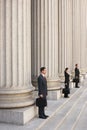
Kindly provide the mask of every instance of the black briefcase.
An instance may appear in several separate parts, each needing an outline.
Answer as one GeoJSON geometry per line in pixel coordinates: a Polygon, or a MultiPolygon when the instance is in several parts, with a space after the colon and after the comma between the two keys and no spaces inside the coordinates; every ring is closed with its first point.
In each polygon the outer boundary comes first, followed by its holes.
{"type": "Polygon", "coordinates": [[[44,98],[36,98],[36,106],[40,107],[41,106],[47,106],[47,100],[44,98]]]}
{"type": "Polygon", "coordinates": [[[63,95],[65,92],[65,88],[63,88],[62,91],[63,95]]]}
{"type": "Polygon", "coordinates": [[[73,78],[73,82],[76,82],[76,78],[73,78]]]}

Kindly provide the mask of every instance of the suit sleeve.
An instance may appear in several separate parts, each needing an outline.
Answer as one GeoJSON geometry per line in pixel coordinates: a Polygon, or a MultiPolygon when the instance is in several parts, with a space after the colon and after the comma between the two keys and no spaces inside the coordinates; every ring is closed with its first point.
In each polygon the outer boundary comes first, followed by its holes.
{"type": "Polygon", "coordinates": [[[80,76],[80,72],[79,70],[79,74],[80,76]]]}
{"type": "Polygon", "coordinates": [[[42,81],[40,77],[38,79],[38,95],[39,95],[43,94],[42,89],[42,81]]]}

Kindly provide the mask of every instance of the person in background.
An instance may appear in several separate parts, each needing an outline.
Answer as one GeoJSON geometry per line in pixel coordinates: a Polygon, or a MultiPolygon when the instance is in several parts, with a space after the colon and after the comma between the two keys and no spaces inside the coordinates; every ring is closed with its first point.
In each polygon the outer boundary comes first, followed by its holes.
{"type": "Polygon", "coordinates": [[[70,97],[67,95],[70,94],[69,84],[70,78],[70,76],[68,72],[68,68],[66,68],[64,72],[65,80],[65,86],[64,93],[64,97],[66,98],[70,97]]]}
{"type": "Polygon", "coordinates": [[[78,68],[78,64],[76,64],[75,67],[75,88],[79,88],[78,84],[79,82],[80,72],[78,68]]]}
{"type": "MultiPolygon", "coordinates": [[[[47,81],[45,75],[46,74],[46,68],[45,67],[42,67],[40,69],[41,74],[39,75],[39,77],[38,77],[38,94],[40,98],[44,99],[42,101],[44,100],[45,102],[47,102],[46,96],[47,97],[47,81]]],[[[46,119],[49,116],[45,115],[45,110],[44,110],[45,109],[45,105],[43,104],[41,106],[39,106],[39,118],[46,119]]],[[[42,102],[42,103],[44,103],[42,102]]],[[[45,103],[46,104],[46,103],[45,103]]]]}

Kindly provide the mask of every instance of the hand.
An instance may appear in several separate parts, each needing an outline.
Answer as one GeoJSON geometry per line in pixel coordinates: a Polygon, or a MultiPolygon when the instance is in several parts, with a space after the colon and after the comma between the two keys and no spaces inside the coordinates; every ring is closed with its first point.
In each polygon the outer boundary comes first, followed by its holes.
{"type": "Polygon", "coordinates": [[[76,76],[76,79],[78,79],[78,76],[76,76]]]}
{"type": "Polygon", "coordinates": [[[40,97],[43,98],[43,95],[41,93],[40,97]]]}

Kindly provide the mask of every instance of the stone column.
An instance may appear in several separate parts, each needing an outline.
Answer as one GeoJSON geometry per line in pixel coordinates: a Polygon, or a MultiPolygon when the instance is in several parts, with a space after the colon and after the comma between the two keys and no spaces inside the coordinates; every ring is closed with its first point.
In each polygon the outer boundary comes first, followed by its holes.
{"type": "MultiPolygon", "coordinates": [[[[86,16],[86,35],[87,33],[87,14],[86,16]]],[[[86,73],[87,71],[87,57],[86,59],[86,73]]],[[[86,2],[86,15],[87,13],[87,0],[86,2]]],[[[86,55],[87,53],[87,43],[86,45],[86,55]]],[[[87,42],[87,36],[86,38],[86,44],[87,42]]]]}
{"type": "Polygon", "coordinates": [[[87,40],[86,36],[87,38],[86,33],[87,32],[86,29],[87,31],[86,26],[86,18],[87,12],[86,10],[87,6],[87,2],[86,0],[82,1],[84,0],[73,0],[73,68],[75,64],[78,63],[80,68],[81,74],[84,75],[85,75],[85,74],[87,70],[86,59],[85,60],[86,52],[86,48],[87,40]]]}
{"type": "Polygon", "coordinates": [[[80,61],[81,55],[80,56],[81,52],[81,0],[73,0],[73,47],[72,45],[73,49],[73,69],[76,63],[78,63],[80,67],[81,59],[80,61]]]}
{"type": "Polygon", "coordinates": [[[58,49],[59,54],[58,61],[59,59],[59,63],[58,70],[60,78],[62,79],[64,75],[64,70],[66,65],[66,61],[65,48],[66,47],[65,44],[65,1],[63,0],[59,0],[59,45],[58,43],[59,47],[59,51],[58,49]]]}
{"type": "Polygon", "coordinates": [[[73,6],[72,7],[73,3],[72,5],[72,0],[66,0],[65,5],[65,49],[66,61],[66,65],[65,63],[66,67],[69,67],[70,72],[72,69],[72,63],[73,65],[72,58],[72,24],[73,14],[72,10],[73,6]]]}
{"type": "Polygon", "coordinates": [[[28,106],[32,106],[34,104],[33,93],[32,93],[34,89],[32,86],[31,81],[31,0],[0,0],[0,108],[5,108],[4,111],[0,109],[0,121],[6,122],[10,122],[14,123],[23,124],[33,117],[34,115],[34,111],[30,110],[32,114],[29,113],[29,109],[28,107],[27,113],[27,117],[30,117],[25,119],[25,118],[23,115],[23,113],[24,111],[26,115],[26,113],[25,109],[17,109],[15,112],[13,108],[20,108],[28,106]],[[10,116],[8,111],[6,111],[6,108],[8,108],[12,109],[10,116]],[[17,120],[16,121],[15,117],[18,111],[20,114],[17,120]],[[4,112],[5,112],[7,117],[8,117],[8,120],[4,119],[4,112]],[[13,120],[12,114],[15,113],[14,119],[13,120]],[[23,116],[24,120],[22,119],[22,115],[23,116]],[[20,112],[21,110],[21,114],[20,112]]]}
{"type": "Polygon", "coordinates": [[[85,59],[85,57],[87,53],[86,51],[87,41],[87,34],[86,36],[87,29],[86,24],[86,20],[87,10],[86,12],[87,5],[87,1],[85,0],[83,1],[81,0],[81,35],[80,33],[81,41],[81,52],[80,57],[81,55],[81,61],[80,65],[83,76],[87,71],[86,57],[85,59]]]}
{"type": "MultiPolygon", "coordinates": [[[[34,6],[32,9],[33,11],[32,23],[32,74],[33,84],[35,85],[37,77],[40,73],[40,67],[42,66],[46,66],[47,70],[47,75],[48,87],[49,93],[52,91],[53,92],[54,92],[59,89],[60,91],[60,86],[58,74],[58,19],[59,21],[58,16],[58,0],[37,0],[32,2],[34,6]]],[[[55,98],[55,97],[51,97],[51,98],[55,98]]],[[[58,94],[56,97],[57,99],[58,94]]],[[[52,95],[50,94],[48,94],[48,95],[52,95]]]]}
{"type": "Polygon", "coordinates": [[[62,80],[64,80],[64,69],[67,67],[69,67],[70,72],[72,69],[72,14],[73,16],[72,9],[73,6],[72,5],[72,0],[59,0],[59,58],[58,56],[59,61],[59,65],[58,69],[59,75],[62,80]]]}

